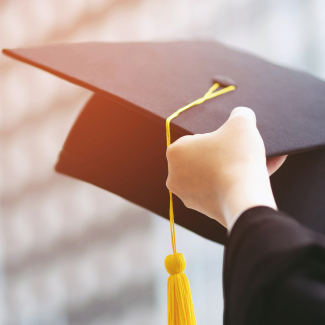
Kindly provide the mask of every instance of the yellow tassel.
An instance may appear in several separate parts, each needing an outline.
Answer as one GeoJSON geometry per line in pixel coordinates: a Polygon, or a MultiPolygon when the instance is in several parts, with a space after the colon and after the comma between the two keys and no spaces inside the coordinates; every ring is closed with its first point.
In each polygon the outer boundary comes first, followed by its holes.
{"type": "Polygon", "coordinates": [[[180,253],[176,253],[167,256],[165,260],[165,265],[166,269],[170,275],[168,279],[167,288],[168,319],[168,325],[196,325],[196,321],[192,299],[189,282],[187,276],[183,273],[185,269],[186,263],[184,256],[180,253]]]}
{"type": "MultiPolygon", "coordinates": [[[[167,288],[168,318],[168,325],[196,325],[196,321],[192,299],[189,282],[186,275],[183,273],[185,269],[186,264],[184,256],[180,253],[177,253],[176,246],[176,240],[174,222],[173,203],[172,194],[169,190],[170,198],[170,225],[173,254],[167,256],[165,260],[165,265],[166,269],[170,275],[168,279],[167,288]]],[[[220,90],[216,91],[219,87],[219,84],[215,83],[202,98],[200,98],[184,107],[178,110],[166,119],[166,133],[167,147],[171,144],[170,125],[171,120],[176,117],[182,112],[189,108],[202,103],[207,100],[229,92],[235,90],[235,86],[229,86],[220,90]]]]}

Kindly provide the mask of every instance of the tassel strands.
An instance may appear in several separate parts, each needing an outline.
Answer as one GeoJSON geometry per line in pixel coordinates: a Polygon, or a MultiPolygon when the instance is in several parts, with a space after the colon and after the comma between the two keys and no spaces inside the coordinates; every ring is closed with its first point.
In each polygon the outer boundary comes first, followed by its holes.
{"type": "Polygon", "coordinates": [[[167,256],[165,260],[165,265],[166,269],[170,275],[168,279],[167,286],[168,320],[168,325],[196,325],[196,321],[192,299],[191,293],[190,286],[187,276],[183,273],[185,269],[186,263],[183,254],[179,253],[175,253],[167,256]]]}
{"type": "MultiPolygon", "coordinates": [[[[197,325],[196,321],[189,282],[187,277],[184,273],[186,262],[183,254],[177,252],[174,222],[173,201],[172,194],[169,190],[170,200],[170,210],[169,208],[170,222],[171,238],[173,254],[167,256],[165,260],[165,266],[167,271],[170,275],[168,279],[167,288],[168,322],[168,325],[197,325]]],[[[235,90],[235,86],[230,86],[216,91],[219,87],[219,83],[215,83],[202,98],[200,98],[184,107],[178,110],[166,119],[166,130],[167,148],[171,144],[170,125],[171,120],[176,117],[182,112],[189,108],[202,103],[207,100],[226,93],[235,90]]]]}

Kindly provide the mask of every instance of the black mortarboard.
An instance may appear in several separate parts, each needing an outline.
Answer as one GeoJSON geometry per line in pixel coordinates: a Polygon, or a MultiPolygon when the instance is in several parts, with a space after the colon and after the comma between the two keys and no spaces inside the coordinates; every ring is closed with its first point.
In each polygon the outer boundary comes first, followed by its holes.
{"type": "MultiPolygon", "coordinates": [[[[170,43],[89,43],[52,45],[31,49],[3,50],[5,54],[40,68],[71,82],[95,92],[79,116],[68,136],[56,167],[57,171],[91,183],[123,197],[132,202],[144,207],[161,216],[168,218],[169,198],[165,183],[167,176],[165,119],[178,109],[203,96],[215,81],[225,86],[235,84],[236,90],[209,100],[184,112],[171,123],[172,141],[186,134],[204,133],[216,130],[226,121],[232,109],[238,106],[252,107],[257,116],[257,124],[264,141],[268,157],[286,154],[292,154],[284,165],[271,179],[274,192],[279,208],[289,213],[308,226],[325,234],[325,149],[325,117],[325,83],[306,73],[287,69],[270,63],[256,57],[213,42],[174,42],[170,43]]],[[[226,236],[226,229],[213,220],[185,207],[179,199],[174,199],[175,222],[202,236],[217,242],[224,243],[226,236]]]]}

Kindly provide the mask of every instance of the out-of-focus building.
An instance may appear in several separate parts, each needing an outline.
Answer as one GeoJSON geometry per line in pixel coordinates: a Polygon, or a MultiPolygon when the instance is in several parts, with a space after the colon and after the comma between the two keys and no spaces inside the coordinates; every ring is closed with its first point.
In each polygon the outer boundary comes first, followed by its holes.
{"type": "MultiPolygon", "coordinates": [[[[163,266],[164,257],[171,252],[168,222],[114,195],[90,185],[55,173],[53,167],[69,129],[91,92],[61,80],[44,72],[1,56],[0,61],[0,172],[1,194],[0,242],[0,325],[35,325],[166,324],[166,283],[168,275],[163,266]]],[[[257,54],[278,63],[312,72],[325,79],[325,2],[320,0],[135,0],[0,0],[0,48],[36,46],[56,42],[107,41],[155,41],[190,39],[214,39],[257,54]]],[[[198,324],[222,324],[222,294],[221,279],[223,248],[177,226],[178,246],[187,259],[187,274],[190,280],[198,324]]]]}

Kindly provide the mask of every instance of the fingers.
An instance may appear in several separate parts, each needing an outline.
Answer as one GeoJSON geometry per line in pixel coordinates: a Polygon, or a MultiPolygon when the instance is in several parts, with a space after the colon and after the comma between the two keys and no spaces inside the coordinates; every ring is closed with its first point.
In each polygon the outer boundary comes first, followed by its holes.
{"type": "Polygon", "coordinates": [[[267,159],[267,167],[269,175],[270,176],[278,170],[282,165],[285,161],[287,157],[287,155],[283,155],[285,156],[274,157],[274,158],[267,159]]]}
{"type": "Polygon", "coordinates": [[[230,115],[229,119],[230,119],[238,117],[242,117],[256,124],[256,116],[253,110],[249,108],[245,107],[235,107],[237,108],[233,109],[230,115]]]}

